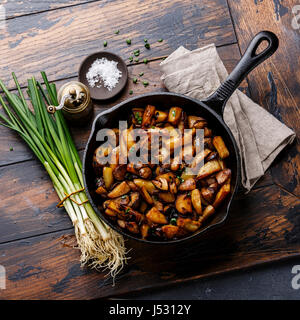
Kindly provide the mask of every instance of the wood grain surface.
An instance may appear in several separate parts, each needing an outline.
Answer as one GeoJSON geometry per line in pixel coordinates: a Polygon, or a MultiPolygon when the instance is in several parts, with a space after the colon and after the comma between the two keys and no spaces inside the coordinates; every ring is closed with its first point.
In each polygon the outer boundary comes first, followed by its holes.
{"type": "Polygon", "coordinates": [[[7,19],[9,19],[25,15],[52,10],[59,9],[66,7],[74,6],[89,2],[93,2],[96,0],[54,0],[56,1],[46,0],[5,0],[3,4],[5,6],[7,19]]]}
{"type": "Polygon", "coordinates": [[[10,74],[13,70],[19,74],[21,84],[24,85],[28,75],[37,74],[41,69],[45,69],[50,80],[56,80],[75,76],[83,58],[92,53],[103,49],[103,41],[107,40],[108,44],[106,49],[119,53],[126,61],[135,49],[141,49],[140,58],[149,57],[157,57],[169,54],[182,44],[191,49],[213,42],[219,45],[237,42],[236,41],[226,2],[222,0],[205,0],[198,2],[191,0],[180,1],[164,0],[143,1],[135,0],[119,1],[98,1],[52,11],[48,11],[7,20],[5,29],[0,30],[0,60],[1,77],[9,86],[13,86],[10,74]],[[144,46],[144,37],[151,45],[151,50],[147,50],[144,46]],[[127,37],[132,39],[132,45],[128,46],[126,42],[127,37]],[[113,34],[117,29],[121,30],[119,35],[113,34]],[[161,44],[156,41],[161,38],[165,39],[161,44]]]}
{"type": "MultiPolygon", "coordinates": [[[[178,246],[146,246],[128,239],[127,247],[133,249],[127,266],[117,280],[117,284],[113,287],[109,277],[88,268],[80,268],[78,251],[72,247],[74,243],[73,228],[64,210],[56,208],[57,197],[44,170],[21,140],[13,132],[0,128],[0,265],[5,265],[7,272],[7,290],[0,290],[0,299],[83,299],[111,297],[155,287],[169,285],[299,255],[300,251],[299,148],[298,144],[285,150],[248,195],[239,194],[232,207],[229,218],[223,226],[197,240],[178,246]]],[[[129,91],[133,90],[133,96],[147,92],[166,90],[161,85],[159,62],[181,44],[191,49],[213,42],[217,44],[219,54],[230,72],[254,34],[263,29],[272,30],[280,37],[279,51],[250,75],[240,88],[299,134],[299,51],[299,32],[291,28],[291,7],[296,4],[292,0],[228,1],[223,0],[183,1],[94,0],[55,1],[5,0],[7,19],[5,29],[0,29],[0,77],[14,90],[10,72],[15,71],[21,80],[22,86],[26,85],[25,80],[33,74],[39,76],[39,70],[46,70],[51,81],[55,81],[58,87],[68,81],[76,79],[79,64],[85,56],[95,51],[103,50],[103,41],[108,40],[107,49],[121,54],[128,64],[129,78],[127,86],[121,94],[112,101],[95,105],[95,116],[107,108],[130,97],[129,91]],[[141,50],[140,60],[146,57],[150,60],[147,65],[140,63],[130,65],[128,58],[137,47],[141,50]],[[141,83],[133,84],[131,80],[143,71],[143,79],[149,81],[149,86],[145,88],[141,83]],[[151,43],[151,50],[146,50],[143,46],[144,37],[151,43]],[[132,38],[132,46],[127,46],[125,38],[132,38]],[[116,29],[120,30],[119,36],[114,34],[116,29]],[[161,43],[156,42],[160,38],[165,40],[161,43]]],[[[71,128],[78,149],[83,150],[90,130],[88,126],[71,128]]]]}
{"type": "Polygon", "coordinates": [[[300,200],[276,186],[272,185],[252,191],[249,195],[242,197],[236,201],[228,222],[221,227],[195,241],[179,245],[154,246],[128,241],[127,246],[133,248],[130,259],[127,266],[117,280],[117,284],[113,286],[110,278],[106,278],[104,273],[98,273],[87,268],[81,268],[78,262],[79,252],[71,247],[72,241],[72,230],[56,232],[0,245],[0,263],[6,266],[7,274],[7,289],[0,291],[0,297],[6,299],[86,299],[98,297],[108,297],[153,287],[183,282],[187,280],[193,280],[228,271],[247,267],[272,260],[290,257],[300,253],[299,243],[300,239],[300,218],[299,214],[300,206],[300,200]]]}
{"type": "MultiPolygon", "coordinates": [[[[95,116],[105,109],[128,98],[130,89],[134,91],[132,97],[143,93],[164,90],[160,78],[161,76],[159,68],[159,63],[163,60],[159,59],[148,63],[147,65],[140,63],[128,66],[129,78],[127,85],[123,92],[113,100],[106,103],[95,104],[95,116]],[[150,84],[145,88],[140,82],[146,79],[150,84]],[[131,80],[135,77],[141,80],[138,84],[134,84],[131,80]],[[144,72],[144,77],[139,77],[139,72],[144,72]]],[[[27,160],[33,158],[31,150],[29,150],[21,139],[13,132],[5,128],[1,127],[0,134],[0,167],[5,165],[27,160]],[[11,147],[14,151],[9,151],[11,147]]],[[[218,52],[223,60],[225,65],[229,72],[231,71],[238,61],[240,57],[238,46],[236,44],[218,48],[218,52]]],[[[90,130],[90,124],[86,125],[87,126],[76,128],[72,128],[74,139],[79,150],[83,149],[88,138],[90,130]]],[[[71,80],[77,80],[77,76],[73,78],[57,81],[55,82],[58,89],[63,84],[71,80]]],[[[247,90],[247,83],[245,80],[241,87],[243,90],[247,90]]],[[[38,73],[36,77],[40,77],[38,73]]]]}
{"type": "Polygon", "coordinates": [[[263,106],[277,118],[295,131],[297,135],[297,139],[293,146],[283,151],[275,163],[272,167],[272,174],[274,181],[288,190],[297,196],[300,196],[300,147],[299,143],[300,127],[300,115],[299,111],[300,101],[300,30],[293,29],[292,24],[292,20],[294,16],[291,9],[299,2],[294,0],[276,1],[255,1],[254,6],[252,1],[238,1],[228,0],[233,18],[235,22],[236,31],[241,50],[245,50],[249,42],[254,35],[264,29],[272,31],[279,37],[279,47],[276,53],[269,59],[255,69],[249,76],[250,89],[253,99],[263,106]]]}

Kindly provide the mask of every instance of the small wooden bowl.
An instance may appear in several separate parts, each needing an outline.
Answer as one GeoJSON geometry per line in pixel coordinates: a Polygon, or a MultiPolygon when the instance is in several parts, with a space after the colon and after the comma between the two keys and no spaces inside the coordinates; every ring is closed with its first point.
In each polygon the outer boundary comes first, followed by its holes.
{"type": "Polygon", "coordinates": [[[106,51],[102,51],[90,55],[84,59],[80,66],[79,71],[79,81],[84,84],[89,88],[91,97],[92,99],[102,101],[100,100],[105,100],[110,99],[114,97],[120,93],[124,88],[127,82],[128,78],[128,70],[126,64],[123,59],[119,56],[111,52],[106,51]],[[108,60],[112,60],[118,62],[117,67],[122,73],[121,78],[120,76],[119,81],[114,88],[110,91],[105,87],[101,83],[101,87],[99,89],[96,84],[92,89],[87,80],[86,75],[94,60],[104,58],[108,60]]]}

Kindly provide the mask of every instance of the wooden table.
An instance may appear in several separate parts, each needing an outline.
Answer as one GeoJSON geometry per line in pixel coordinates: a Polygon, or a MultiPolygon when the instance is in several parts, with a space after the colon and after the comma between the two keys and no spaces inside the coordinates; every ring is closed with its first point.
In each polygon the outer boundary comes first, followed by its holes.
{"type": "MultiPolygon", "coordinates": [[[[116,286],[104,274],[85,268],[80,268],[78,251],[64,244],[63,238],[74,235],[72,226],[64,210],[56,208],[58,199],[45,172],[19,137],[4,128],[0,129],[0,265],[5,266],[7,274],[7,290],[0,290],[0,298],[7,299],[68,299],[110,297],[155,287],[169,285],[290,257],[300,255],[300,225],[299,140],[283,151],[265,175],[248,195],[240,194],[233,207],[228,221],[225,225],[201,239],[183,247],[152,247],[128,241],[126,246],[133,249],[127,267],[119,277],[116,286]]],[[[299,110],[300,100],[300,29],[293,29],[292,20],[297,13],[292,13],[292,8],[297,4],[296,0],[275,1],[259,0],[181,0],[123,1],[119,0],[29,1],[6,0],[6,19],[4,28],[0,28],[0,61],[1,79],[14,91],[10,73],[15,70],[23,86],[27,86],[25,80],[32,75],[38,76],[40,70],[45,70],[51,80],[59,86],[68,81],[76,79],[79,65],[84,57],[96,51],[103,50],[103,40],[109,42],[106,49],[118,53],[128,62],[129,80],[126,89],[116,100],[95,107],[96,113],[129,97],[129,91],[133,90],[133,95],[163,90],[160,80],[159,62],[181,45],[193,49],[214,42],[227,68],[231,71],[250,40],[256,33],[264,29],[274,31],[280,39],[280,47],[275,55],[252,72],[241,88],[249,93],[251,97],[296,132],[298,137],[300,132],[299,110]],[[141,58],[148,57],[149,63],[129,63],[128,58],[133,50],[141,48],[141,58]],[[142,84],[133,84],[131,79],[143,71],[149,85],[146,89],[142,84]],[[151,50],[144,50],[143,43],[145,37],[151,44],[151,50]],[[128,46],[125,41],[128,37],[132,39],[132,45],[128,46]],[[157,42],[159,38],[165,39],[162,43],[157,42]],[[113,34],[119,28],[120,34],[113,34]]],[[[89,133],[89,126],[72,129],[78,150],[83,149],[89,133]]]]}

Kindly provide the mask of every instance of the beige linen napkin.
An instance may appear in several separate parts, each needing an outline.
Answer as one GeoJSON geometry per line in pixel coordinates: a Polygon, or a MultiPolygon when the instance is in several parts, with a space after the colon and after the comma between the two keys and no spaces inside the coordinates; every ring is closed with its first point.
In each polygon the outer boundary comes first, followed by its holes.
{"type": "MultiPolygon", "coordinates": [[[[224,121],[231,130],[234,136],[240,151],[241,157],[241,163],[242,185],[249,191],[258,180],[265,172],[276,157],[285,146],[291,143],[295,137],[295,133],[272,115],[249,98],[238,89],[227,102],[224,112],[224,121]]],[[[228,74],[224,65],[217,52],[215,45],[213,44],[191,51],[190,51],[181,46],[159,65],[163,74],[161,78],[166,87],[169,91],[183,94],[201,100],[211,95],[226,78],[228,74]]]]}

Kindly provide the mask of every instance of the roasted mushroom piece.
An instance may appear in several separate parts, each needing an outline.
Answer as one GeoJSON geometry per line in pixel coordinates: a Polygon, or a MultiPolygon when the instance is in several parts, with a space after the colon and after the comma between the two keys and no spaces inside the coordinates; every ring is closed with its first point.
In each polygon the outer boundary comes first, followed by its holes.
{"type": "MultiPolygon", "coordinates": [[[[200,230],[204,227],[208,220],[215,215],[231,192],[231,171],[227,164],[227,158],[231,156],[222,136],[216,134],[209,124],[207,120],[198,115],[186,114],[181,107],[173,106],[167,110],[148,104],[146,108],[134,107],[130,116],[128,128],[120,132],[120,144],[117,136],[116,145],[99,145],[95,150],[92,162],[95,174],[95,193],[99,195],[99,206],[106,216],[122,230],[142,239],[169,241],[185,237],[200,230]],[[138,155],[138,146],[149,147],[155,141],[154,151],[146,152],[140,148],[140,161],[136,163],[131,162],[124,164],[123,160],[132,159],[127,155],[133,150],[138,155]],[[133,130],[137,128],[145,130],[147,138],[137,144],[133,130]],[[155,150],[155,162],[151,157],[155,150]],[[203,130],[201,136],[197,130],[203,130]]],[[[114,128],[114,133],[119,133],[119,129],[114,128]]]]}

